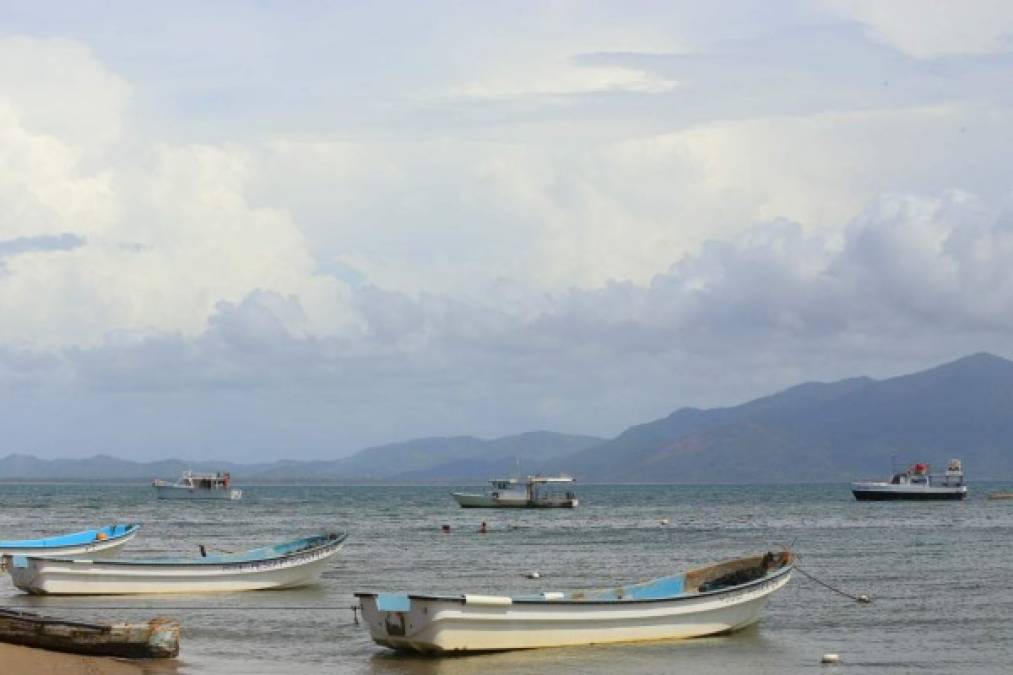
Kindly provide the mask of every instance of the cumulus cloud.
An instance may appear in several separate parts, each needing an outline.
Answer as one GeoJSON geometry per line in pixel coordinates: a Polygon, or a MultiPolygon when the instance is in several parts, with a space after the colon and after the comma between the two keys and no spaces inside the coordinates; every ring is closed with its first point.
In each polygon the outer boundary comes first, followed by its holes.
{"type": "MultiPolygon", "coordinates": [[[[573,290],[512,305],[433,295],[414,297],[366,286],[352,292],[362,332],[323,336],[290,328],[304,322],[299,298],[256,290],[237,303],[220,302],[200,334],[125,334],[110,336],[102,346],[60,352],[35,361],[9,356],[6,363],[45,366],[36,380],[49,379],[99,398],[133,392],[151,396],[182,396],[215,409],[217,392],[237,391],[282,407],[285,396],[297,395],[327,430],[368,441],[385,440],[387,412],[397,411],[403,427],[417,433],[446,433],[462,425],[461,410],[467,410],[468,431],[496,434],[542,425],[606,434],[684,403],[711,405],[760,395],[805,378],[834,379],[865,371],[882,377],[984,348],[1007,354],[1013,318],[1013,286],[1007,270],[1013,247],[1010,211],[964,192],[953,191],[934,196],[884,195],[835,232],[809,231],[788,220],[758,225],[733,238],[711,241],[646,284],[614,283],[597,289],[573,290]]],[[[317,453],[332,446],[321,440],[317,453]]]]}
{"type": "Polygon", "coordinates": [[[472,432],[493,435],[540,427],[607,434],[685,404],[727,404],[807,379],[893,374],[982,349],[1008,354],[1011,307],[1009,179],[1013,166],[1004,11],[988,5],[976,18],[907,26],[895,19],[912,8],[775,9],[744,3],[734,26],[721,11],[686,2],[634,16],[623,6],[594,5],[575,27],[572,8],[556,4],[525,13],[482,5],[460,10],[424,35],[416,29],[425,9],[406,8],[374,45],[370,7],[272,19],[271,10],[234,12],[235,52],[201,34],[184,58],[174,38],[145,49],[84,30],[93,44],[62,39],[0,39],[0,413],[13,448],[70,452],[76,437],[110,450],[166,453],[187,442],[261,455],[334,454],[403,436],[472,432]],[[948,22],[959,36],[932,33],[948,22]],[[39,422],[61,414],[60,430],[39,422]]]}
{"type": "Polygon", "coordinates": [[[878,2],[874,0],[824,0],[827,6],[866,25],[874,36],[904,52],[919,58],[930,58],[949,55],[984,54],[1009,51],[1013,46],[1013,6],[1003,0],[977,0],[971,4],[957,0],[938,0],[934,2],[920,2],[916,0],[894,0],[890,2],[878,2]]]}

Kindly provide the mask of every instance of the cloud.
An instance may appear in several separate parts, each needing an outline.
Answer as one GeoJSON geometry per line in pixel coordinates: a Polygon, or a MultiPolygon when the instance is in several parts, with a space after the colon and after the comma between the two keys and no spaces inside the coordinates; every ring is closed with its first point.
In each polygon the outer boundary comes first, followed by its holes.
{"type": "Polygon", "coordinates": [[[84,239],[71,233],[64,233],[59,235],[45,235],[30,237],[20,237],[0,242],[0,258],[35,251],[65,251],[72,250],[85,244],[84,239]]]}
{"type": "Polygon", "coordinates": [[[921,2],[917,0],[894,0],[890,2],[878,2],[874,0],[825,0],[825,5],[837,12],[860,21],[876,38],[918,58],[935,58],[940,56],[986,54],[1010,51],[1013,46],[1013,6],[1003,0],[978,0],[970,4],[956,0],[940,0],[933,2],[921,2]]]}

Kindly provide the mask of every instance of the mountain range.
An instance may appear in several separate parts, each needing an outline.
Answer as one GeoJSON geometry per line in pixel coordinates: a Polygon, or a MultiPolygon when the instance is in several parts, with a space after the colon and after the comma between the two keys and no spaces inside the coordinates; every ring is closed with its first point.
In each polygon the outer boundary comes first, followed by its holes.
{"type": "Polygon", "coordinates": [[[256,464],[175,460],[141,463],[101,455],[77,460],[44,460],[16,454],[0,459],[0,480],[56,480],[129,481],[176,477],[183,469],[230,471],[237,482],[465,482],[509,475],[566,472],[584,481],[610,482],[721,483],[832,482],[890,473],[892,465],[920,461],[941,464],[951,457],[962,458],[970,480],[1013,479],[1013,361],[982,352],[922,372],[881,380],[861,376],[830,383],[806,383],[738,406],[708,409],[683,408],[664,418],[634,426],[611,439],[538,431],[489,440],[468,436],[425,438],[364,449],[346,458],[323,461],[284,461],[256,464]]]}

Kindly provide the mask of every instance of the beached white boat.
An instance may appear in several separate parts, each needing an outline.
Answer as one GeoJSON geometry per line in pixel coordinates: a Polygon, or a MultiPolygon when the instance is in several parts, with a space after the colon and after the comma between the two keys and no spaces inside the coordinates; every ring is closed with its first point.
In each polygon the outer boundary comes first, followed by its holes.
{"type": "Polygon", "coordinates": [[[161,480],[154,480],[152,486],[156,489],[157,499],[238,500],[242,498],[242,490],[230,487],[231,479],[229,472],[221,472],[210,474],[203,474],[186,471],[174,484],[161,480]]]}
{"type": "Polygon", "coordinates": [[[573,492],[567,492],[563,495],[548,494],[542,489],[545,485],[571,483],[575,480],[569,476],[548,477],[544,476],[528,476],[525,480],[513,479],[494,479],[489,481],[493,489],[484,494],[451,492],[451,496],[464,508],[574,508],[580,503],[573,492]]]}
{"type": "Polygon", "coordinates": [[[634,585],[588,592],[545,592],[537,595],[509,596],[468,595],[438,596],[397,593],[357,593],[364,620],[374,641],[388,648],[431,653],[503,650],[635,641],[700,637],[736,631],[757,622],[768,597],[788,582],[795,558],[789,550],[722,562],[677,575],[634,585]]]}
{"type": "Polygon", "coordinates": [[[157,559],[97,561],[43,558],[23,556],[5,556],[6,567],[16,588],[33,594],[64,594],[99,595],[222,592],[290,588],[315,583],[330,560],[340,549],[348,535],[342,533],[315,536],[244,552],[187,559],[157,559]]]}
{"type": "Polygon", "coordinates": [[[959,500],[967,497],[967,487],[964,483],[964,475],[960,459],[951,459],[944,474],[932,474],[929,465],[922,463],[913,464],[906,471],[894,474],[890,481],[860,481],[852,483],[852,492],[856,499],[862,501],[909,500],[959,500]]]}
{"type": "Polygon", "coordinates": [[[142,525],[133,523],[126,524],[118,523],[98,528],[68,534],[36,539],[0,540],[0,555],[26,555],[38,557],[73,557],[79,559],[101,558],[114,556],[118,553],[118,549],[134,538],[142,525]]]}

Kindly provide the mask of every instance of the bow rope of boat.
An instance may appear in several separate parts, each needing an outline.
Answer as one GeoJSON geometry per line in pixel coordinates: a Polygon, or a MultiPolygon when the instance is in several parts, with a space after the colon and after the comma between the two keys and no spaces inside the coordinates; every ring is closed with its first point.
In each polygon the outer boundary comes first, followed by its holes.
{"type": "Polygon", "coordinates": [[[834,586],[820,579],[803,569],[800,564],[796,562],[794,569],[801,573],[803,576],[828,589],[843,596],[862,604],[867,604],[872,602],[870,596],[866,594],[853,595],[834,586]]]}

